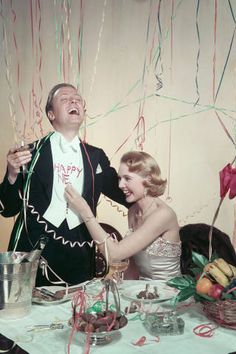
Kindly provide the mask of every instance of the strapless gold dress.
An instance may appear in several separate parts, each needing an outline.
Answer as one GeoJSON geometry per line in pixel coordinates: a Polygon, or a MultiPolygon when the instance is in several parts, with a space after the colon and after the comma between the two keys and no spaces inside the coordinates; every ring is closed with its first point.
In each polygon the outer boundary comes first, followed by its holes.
{"type": "Polygon", "coordinates": [[[165,281],[174,277],[181,275],[180,268],[181,242],[171,243],[173,242],[166,241],[160,236],[151,244],[145,249],[133,256],[137,267],[139,271],[139,275],[140,279],[151,280],[161,280],[165,281]]]}

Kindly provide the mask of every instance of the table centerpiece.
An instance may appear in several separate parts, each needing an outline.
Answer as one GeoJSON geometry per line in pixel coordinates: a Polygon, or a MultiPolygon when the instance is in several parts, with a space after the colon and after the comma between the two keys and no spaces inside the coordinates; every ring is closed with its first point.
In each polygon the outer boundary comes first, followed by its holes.
{"type": "Polygon", "coordinates": [[[170,279],[167,283],[168,286],[178,289],[179,291],[173,302],[175,306],[180,302],[192,297],[194,298],[196,302],[201,302],[204,312],[209,319],[213,320],[221,326],[236,329],[236,267],[228,263],[222,258],[218,258],[216,254],[212,255],[211,262],[206,257],[195,252],[192,252],[192,258],[193,262],[196,266],[191,269],[191,274],[184,275],[170,279]]]}

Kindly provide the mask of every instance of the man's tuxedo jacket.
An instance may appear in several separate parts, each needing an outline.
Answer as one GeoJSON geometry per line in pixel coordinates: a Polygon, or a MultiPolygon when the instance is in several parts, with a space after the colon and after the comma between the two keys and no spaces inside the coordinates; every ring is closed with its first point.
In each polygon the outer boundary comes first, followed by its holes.
{"type": "MultiPolygon", "coordinates": [[[[10,239],[8,250],[13,250],[17,238],[18,240],[16,251],[30,251],[35,246],[42,235],[48,236],[49,240],[42,254],[48,263],[49,267],[62,279],[70,284],[77,284],[93,277],[95,269],[95,262],[94,258],[95,252],[94,246],[90,247],[91,237],[84,223],[69,231],[66,220],[57,228],[44,219],[43,215],[50,203],[52,195],[53,177],[53,166],[51,146],[49,136],[47,136],[36,143],[28,169],[31,173],[24,177],[19,173],[16,181],[12,186],[9,182],[6,174],[0,188],[0,199],[5,210],[0,214],[6,217],[11,217],[18,214],[10,239]],[[24,196],[27,201],[26,210],[23,206],[24,196]],[[85,241],[89,241],[81,247],[77,243],[82,244],[85,241]]],[[[96,216],[96,207],[101,193],[119,203],[126,205],[124,195],[118,187],[117,172],[110,166],[110,162],[102,149],[80,142],[84,167],[84,189],[82,194],[96,216]]],[[[36,285],[47,285],[48,282],[39,269],[37,276],[36,285]]],[[[49,272],[49,279],[55,281],[55,276],[49,272]]]]}

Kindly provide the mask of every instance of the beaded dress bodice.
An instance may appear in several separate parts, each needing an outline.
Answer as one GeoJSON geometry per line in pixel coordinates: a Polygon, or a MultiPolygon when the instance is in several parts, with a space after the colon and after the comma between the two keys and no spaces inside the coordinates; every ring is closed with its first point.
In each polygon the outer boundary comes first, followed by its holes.
{"type": "Polygon", "coordinates": [[[133,256],[136,264],[139,270],[140,278],[145,279],[154,279],[167,280],[176,276],[180,275],[180,266],[181,246],[181,242],[174,243],[164,240],[162,236],[160,236],[151,244],[145,249],[133,256]]]}

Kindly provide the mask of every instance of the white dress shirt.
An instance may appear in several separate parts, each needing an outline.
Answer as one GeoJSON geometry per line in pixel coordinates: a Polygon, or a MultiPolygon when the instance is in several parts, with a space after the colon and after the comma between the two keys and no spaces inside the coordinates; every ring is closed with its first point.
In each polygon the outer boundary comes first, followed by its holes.
{"type": "Polygon", "coordinates": [[[72,229],[81,224],[83,221],[80,217],[67,207],[67,203],[64,196],[64,192],[65,188],[68,183],[72,184],[75,189],[81,194],[83,190],[84,176],[83,162],[79,138],[75,137],[70,143],[58,131],[51,135],[50,140],[52,152],[53,164],[53,179],[52,196],[51,201],[43,217],[58,228],[66,218],[69,229],[72,229]]]}

